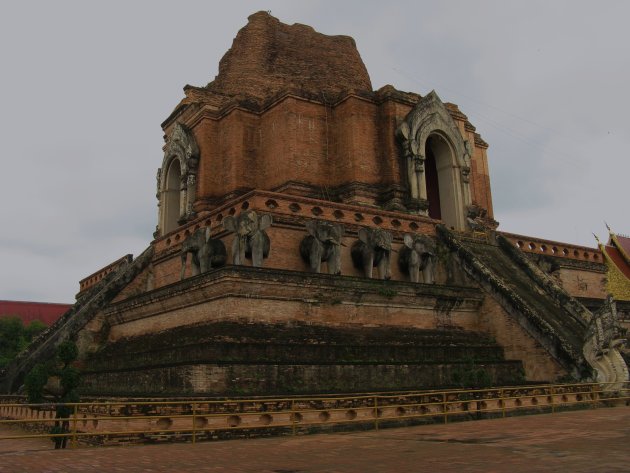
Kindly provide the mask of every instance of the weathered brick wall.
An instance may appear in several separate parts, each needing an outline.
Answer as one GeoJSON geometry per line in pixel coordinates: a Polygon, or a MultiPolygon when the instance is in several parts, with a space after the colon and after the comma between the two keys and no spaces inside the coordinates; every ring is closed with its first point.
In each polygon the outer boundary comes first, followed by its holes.
{"type": "MultiPolygon", "coordinates": [[[[316,101],[287,96],[260,113],[237,108],[224,115],[201,119],[192,128],[200,149],[198,200],[212,202],[239,188],[273,190],[290,181],[303,182],[319,188],[333,188],[354,182],[375,186],[406,185],[399,148],[395,136],[395,130],[412,106],[389,98],[382,100],[350,96],[335,104],[329,104],[320,99],[316,101]]],[[[474,145],[473,150],[471,180],[471,193],[474,201],[492,213],[487,162],[484,147],[474,145]]],[[[473,134],[464,129],[464,119],[454,116],[465,138],[475,144],[473,134]]],[[[349,203],[362,203],[370,205],[375,203],[351,199],[349,203]]]]}
{"type": "Polygon", "coordinates": [[[479,295],[481,299],[474,301],[475,289],[450,289],[444,286],[420,286],[411,284],[372,282],[368,280],[346,280],[324,276],[324,280],[297,275],[285,276],[268,274],[261,279],[232,279],[203,283],[203,278],[187,280],[189,285],[204,285],[203,289],[182,288],[165,296],[149,294],[142,300],[110,309],[110,319],[118,321],[111,327],[110,340],[115,341],[190,325],[221,321],[239,321],[243,323],[289,324],[304,323],[334,327],[392,326],[425,329],[461,329],[489,334],[504,350],[506,359],[522,360],[526,378],[531,381],[552,381],[567,373],[531,335],[491,297],[479,295]],[[434,291],[451,291],[450,299],[434,291]],[[451,298],[458,293],[460,298],[451,298]]]}
{"type": "MultiPolygon", "coordinates": [[[[186,97],[163,124],[167,137],[174,122],[179,121],[192,130],[200,149],[196,211],[212,210],[227,196],[243,189],[274,190],[293,180],[324,189],[356,183],[381,188],[394,185],[404,189],[407,184],[394,131],[421,97],[417,94],[402,92],[389,85],[373,92],[368,74],[352,39],[348,37],[323,35],[304,25],[285,25],[263,11],[251,16],[248,25],[239,32],[231,48],[222,59],[216,79],[205,87],[185,87],[186,97]]],[[[473,145],[471,191],[474,202],[485,208],[492,218],[492,206],[485,149],[487,145],[478,136],[464,114],[454,104],[446,104],[463,137],[473,145]]],[[[342,202],[370,205],[383,205],[364,192],[350,192],[341,197],[342,202]]]]}
{"type": "Polygon", "coordinates": [[[554,381],[567,373],[532,336],[528,334],[516,319],[507,314],[497,301],[490,297],[485,297],[479,311],[478,325],[473,329],[481,331],[495,338],[498,344],[503,347],[506,359],[517,359],[522,360],[526,379],[530,381],[554,381]]]}
{"type": "Polygon", "coordinates": [[[593,271],[589,271],[582,269],[574,269],[563,267],[557,271],[558,275],[557,277],[563,289],[571,295],[575,297],[580,297],[604,299],[607,295],[606,284],[607,279],[605,273],[593,271]]]}
{"type": "Polygon", "coordinates": [[[213,82],[208,85],[208,89],[227,95],[241,95],[262,98],[270,97],[287,88],[295,88],[319,94],[323,91],[333,94],[344,89],[372,91],[370,78],[358,52],[353,39],[347,36],[329,36],[316,32],[312,27],[299,24],[287,25],[265,12],[260,12],[250,15],[248,24],[239,31],[231,47],[219,63],[219,73],[213,82]]]}
{"type": "MultiPolygon", "coordinates": [[[[476,330],[478,300],[472,296],[474,291],[457,288],[419,287],[415,284],[400,284],[366,280],[342,280],[333,276],[314,277],[298,273],[289,274],[263,272],[260,276],[243,278],[217,275],[221,279],[213,280],[213,275],[187,280],[185,287],[170,290],[167,286],[157,293],[150,293],[138,300],[107,309],[112,325],[109,337],[111,341],[201,323],[223,321],[241,321],[245,323],[304,323],[335,326],[394,326],[427,329],[459,326],[471,330],[476,330]]],[[[228,268],[221,273],[229,274],[228,268]]]]}

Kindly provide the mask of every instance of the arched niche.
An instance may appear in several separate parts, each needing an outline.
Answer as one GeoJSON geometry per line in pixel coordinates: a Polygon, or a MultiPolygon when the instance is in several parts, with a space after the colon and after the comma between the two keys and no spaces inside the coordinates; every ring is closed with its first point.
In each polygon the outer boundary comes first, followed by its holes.
{"type": "Polygon", "coordinates": [[[165,179],[165,186],[163,194],[164,214],[164,221],[163,232],[167,233],[177,228],[181,212],[181,168],[179,159],[173,158],[168,166],[165,179]]]}
{"type": "Polygon", "coordinates": [[[458,190],[459,183],[457,177],[455,161],[455,154],[452,146],[442,134],[436,132],[429,135],[424,145],[426,189],[427,187],[428,213],[431,218],[442,220],[449,227],[459,228],[464,215],[460,215],[459,209],[463,207],[458,190]]]}
{"type": "Polygon", "coordinates": [[[406,182],[408,190],[408,209],[441,220],[450,227],[460,230],[466,229],[466,210],[471,204],[469,181],[471,152],[469,143],[465,142],[448,111],[435,92],[433,91],[420,100],[397,129],[397,135],[402,147],[406,182]]]}
{"type": "Polygon", "coordinates": [[[168,137],[162,167],[157,170],[158,226],[156,236],[161,236],[172,231],[182,224],[196,216],[193,207],[196,196],[197,173],[199,158],[199,149],[192,133],[182,124],[176,121],[168,137]]]}

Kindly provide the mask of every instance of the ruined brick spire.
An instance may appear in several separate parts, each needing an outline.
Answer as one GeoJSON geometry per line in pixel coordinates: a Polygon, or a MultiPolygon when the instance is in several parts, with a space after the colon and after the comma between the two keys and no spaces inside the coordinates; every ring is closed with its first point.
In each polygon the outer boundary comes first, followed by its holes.
{"type": "Polygon", "coordinates": [[[353,39],[348,36],[329,36],[316,32],[312,27],[300,24],[287,25],[265,12],[258,12],[248,18],[248,24],[239,31],[231,47],[220,61],[218,75],[207,87],[210,91],[230,96],[252,97],[258,99],[266,99],[286,91],[298,91],[311,95],[335,95],[342,91],[372,92],[372,88],[370,78],[353,39]]]}

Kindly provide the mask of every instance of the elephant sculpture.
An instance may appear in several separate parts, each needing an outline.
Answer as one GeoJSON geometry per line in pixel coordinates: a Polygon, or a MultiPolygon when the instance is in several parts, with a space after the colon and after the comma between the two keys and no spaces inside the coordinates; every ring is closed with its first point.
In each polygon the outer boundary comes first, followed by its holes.
{"type": "Polygon", "coordinates": [[[181,257],[181,270],[180,279],[184,280],[188,253],[192,253],[191,263],[193,276],[203,273],[214,267],[218,267],[225,264],[227,254],[225,246],[221,240],[210,238],[210,227],[198,229],[184,240],[180,253],[181,257]]]}
{"type": "Polygon", "coordinates": [[[309,234],[301,241],[300,248],[300,253],[304,261],[309,264],[310,270],[317,273],[321,273],[321,263],[326,261],[329,274],[337,275],[341,274],[341,255],[340,246],[343,246],[341,239],[344,232],[344,227],[339,224],[334,224],[312,220],[306,223],[306,228],[309,234]]]}
{"type": "Polygon", "coordinates": [[[427,237],[418,235],[404,234],[404,246],[400,253],[399,260],[399,265],[402,271],[408,273],[412,282],[420,282],[420,273],[422,273],[423,282],[430,284],[435,283],[434,276],[435,262],[436,256],[433,242],[427,237]]]}
{"type": "Polygon", "coordinates": [[[259,215],[253,210],[242,211],[238,217],[228,216],[223,219],[223,227],[229,231],[236,233],[232,246],[233,265],[243,265],[246,258],[251,258],[253,267],[262,267],[263,258],[267,258],[270,250],[270,241],[269,237],[265,231],[272,223],[272,217],[268,214],[259,215]]]}
{"type": "Polygon", "coordinates": [[[387,280],[391,279],[390,261],[390,257],[392,250],[392,245],[393,237],[391,233],[385,230],[377,228],[373,229],[369,228],[361,228],[358,232],[359,241],[355,242],[351,249],[351,254],[354,265],[358,269],[363,269],[365,277],[372,278],[373,267],[378,267],[379,278],[387,280]]]}

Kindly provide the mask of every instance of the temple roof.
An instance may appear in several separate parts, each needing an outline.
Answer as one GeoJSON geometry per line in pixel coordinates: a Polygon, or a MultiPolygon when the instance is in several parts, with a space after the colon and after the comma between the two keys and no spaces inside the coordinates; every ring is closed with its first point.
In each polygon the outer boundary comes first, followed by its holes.
{"type": "Polygon", "coordinates": [[[606,253],[610,256],[611,259],[624,275],[630,280],[630,238],[622,235],[615,234],[610,231],[609,241],[605,248],[606,253]]]}
{"type": "Polygon", "coordinates": [[[621,254],[624,258],[627,263],[630,264],[630,237],[622,235],[616,234],[611,233],[610,236],[609,245],[613,245],[621,254]]]}
{"type": "Polygon", "coordinates": [[[605,258],[608,268],[608,280],[607,284],[609,292],[617,299],[624,300],[630,300],[630,237],[616,234],[612,232],[609,227],[609,240],[606,245],[600,244],[600,248],[605,258]]]}
{"type": "Polygon", "coordinates": [[[625,260],[622,254],[618,249],[613,246],[606,245],[604,249],[608,257],[623,274],[630,280],[630,266],[625,260]]]}
{"type": "Polygon", "coordinates": [[[350,90],[362,92],[372,92],[372,86],[367,70],[359,54],[354,40],[348,36],[329,36],[317,32],[310,26],[299,24],[287,25],[265,12],[260,11],[249,16],[247,25],[239,31],[231,47],[220,61],[218,76],[206,87],[209,91],[230,96],[247,96],[257,99],[265,99],[273,96],[286,89],[299,89],[309,94],[324,95],[336,95],[343,90],[350,90]]]}

